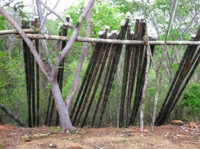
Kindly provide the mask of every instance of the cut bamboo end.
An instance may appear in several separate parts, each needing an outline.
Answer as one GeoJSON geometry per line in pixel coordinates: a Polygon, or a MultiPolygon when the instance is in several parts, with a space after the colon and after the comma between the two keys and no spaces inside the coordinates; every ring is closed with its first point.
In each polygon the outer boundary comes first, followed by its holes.
{"type": "Polygon", "coordinates": [[[66,21],[69,22],[68,20],[71,20],[71,16],[70,15],[66,15],[66,21]]]}
{"type": "Polygon", "coordinates": [[[110,26],[105,25],[107,26],[105,26],[105,31],[109,31],[110,30],[110,26]]]}
{"type": "Polygon", "coordinates": [[[39,19],[39,16],[35,16],[32,18],[36,19],[39,19]]]}
{"type": "Polygon", "coordinates": [[[111,33],[107,33],[107,38],[111,39],[112,35],[111,33]]]}
{"type": "Polygon", "coordinates": [[[120,24],[122,25],[120,26],[125,26],[125,22],[126,23],[123,19],[123,22],[122,20],[120,24]]]}
{"type": "Polygon", "coordinates": [[[99,31],[98,35],[101,36],[103,36],[104,32],[105,31],[99,31]]]}
{"type": "Polygon", "coordinates": [[[131,13],[129,12],[126,13],[126,18],[129,19],[131,18],[131,13]]]}

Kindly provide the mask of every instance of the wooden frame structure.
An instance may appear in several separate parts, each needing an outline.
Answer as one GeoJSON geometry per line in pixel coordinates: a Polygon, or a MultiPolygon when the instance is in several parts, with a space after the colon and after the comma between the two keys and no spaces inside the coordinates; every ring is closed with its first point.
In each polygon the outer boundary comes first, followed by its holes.
{"type": "MultiPolygon", "coordinates": [[[[125,46],[125,52],[123,76],[123,80],[119,113],[119,125],[120,127],[134,124],[137,115],[141,100],[142,89],[144,84],[144,76],[147,60],[145,41],[143,41],[143,37],[145,34],[145,29],[146,23],[142,20],[136,20],[134,34],[131,32],[131,28],[128,24],[130,18],[126,18],[125,22],[121,23],[121,28],[120,32],[114,31],[109,34],[107,29],[99,34],[99,38],[85,38],[79,37],[75,40],[78,42],[91,42],[96,43],[93,50],[93,53],[75,102],[70,115],[74,125],[82,127],[89,124],[96,127],[101,127],[103,117],[113,83],[123,46],[125,46]],[[100,93],[96,105],[93,105],[96,94],[100,81],[102,82],[100,93]],[[88,115],[91,111],[91,105],[95,106],[93,115],[90,122],[87,120],[88,115]],[[100,119],[96,123],[96,116],[99,115],[100,119]]],[[[196,36],[192,38],[192,41],[156,41],[152,38],[149,42],[151,47],[152,54],[156,45],[188,45],[173,81],[170,87],[162,107],[161,108],[155,122],[156,125],[160,125],[164,123],[180,97],[180,96],[200,62],[200,26],[196,36]],[[186,81],[179,81],[184,79],[186,81]]],[[[30,117],[28,124],[29,127],[34,126],[38,126],[39,122],[39,70],[37,65],[35,66],[33,56],[31,59],[31,53],[24,42],[24,56],[27,88],[28,110],[30,117]],[[37,95],[37,107],[35,104],[35,94],[37,95]],[[35,92],[35,82],[37,87],[35,92]],[[36,73],[36,79],[34,78],[36,73]]],[[[44,35],[38,34],[38,30],[25,29],[28,26],[24,26],[24,31],[26,32],[28,37],[34,40],[36,46],[39,52],[39,39],[52,40],[58,40],[62,41],[62,48],[66,45],[66,41],[70,38],[66,37],[67,33],[67,29],[63,29],[63,33],[59,33],[59,36],[51,35],[44,35]]],[[[45,122],[46,125],[51,125],[52,114],[54,110],[54,102],[50,91],[47,111],[47,116],[45,122]]],[[[61,68],[59,71],[58,80],[61,89],[62,87],[64,68],[64,61],[60,64],[61,68]]],[[[20,38],[16,30],[7,30],[3,31],[0,31],[0,35],[11,34],[16,34],[16,37],[20,38]]],[[[58,125],[58,120],[55,124],[58,125]]]]}

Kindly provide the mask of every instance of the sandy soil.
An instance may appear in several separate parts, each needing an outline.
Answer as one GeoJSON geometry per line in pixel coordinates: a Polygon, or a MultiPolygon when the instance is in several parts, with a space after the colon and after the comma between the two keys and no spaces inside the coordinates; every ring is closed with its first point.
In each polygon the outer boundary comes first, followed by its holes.
{"type": "Polygon", "coordinates": [[[167,125],[158,127],[155,127],[153,132],[148,128],[145,129],[145,133],[141,134],[138,127],[121,128],[117,128],[109,127],[97,129],[93,128],[87,128],[79,129],[71,133],[65,134],[62,133],[59,127],[49,127],[27,128],[19,128],[6,125],[2,126],[0,124],[0,149],[45,149],[49,148],[62,149],[116,149],[200,149],[200,135],[196,135],[192,129],[186,131],[182,126],[167,125]]]}

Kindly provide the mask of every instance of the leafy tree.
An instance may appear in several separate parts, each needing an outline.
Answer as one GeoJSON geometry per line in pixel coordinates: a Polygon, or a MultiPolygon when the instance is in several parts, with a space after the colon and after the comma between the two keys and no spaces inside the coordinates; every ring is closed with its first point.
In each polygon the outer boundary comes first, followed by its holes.
{"type": "Polygon", "coordinates": [[[181,103],[181,104],[185,110],[190,112],[193,114],[190,116],[186,114],[185,116],[184,116],[187,120],[191,118],[193,116],[195,118],[200,118],[200,84],[193,84],[189,85],[182,98],[181,103]]]}

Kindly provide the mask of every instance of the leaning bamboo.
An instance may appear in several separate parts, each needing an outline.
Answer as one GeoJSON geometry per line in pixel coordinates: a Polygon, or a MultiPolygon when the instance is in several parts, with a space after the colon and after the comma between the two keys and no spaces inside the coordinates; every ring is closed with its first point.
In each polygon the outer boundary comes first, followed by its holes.
{"type": "Polygon", "coordinates": [[[15,122],[17,122],[20,126],[25,127],[27,126],[15,115],[2,104],[0,102],[0,109],[2,109],[6,114],[6,115],[10,116],[15,122]]]}
{"type": "Polygon", "coordinates": [[[111,45],[106,45],[106,48],[104,52],[105,52],[104,55],[104,56],[101,63],[101,67],[99,71],[95,86],[94,85],[94,89],[91,98],[90,96],[90,100],[87,110],[83,119],[83,121],[81,125],[81,127],[83,127],[86,121],[86,119],[88,115],[91,108],[92,104],[94,100],[94,98],[96,94],[97,89],[102,75],[106,62],[106,61],[108,57],[109,50],[111,45]]]}
{"type": "Polygon", "coordinates": [[[97,58],[99,50],[98,52],[97,49],[101,46],[100,44],[96,44],[92,53],[92,55],[90,59],[89,63],[84,76],[81,86],[78,92],[78,94],[72,109],[70,113],[71,113],[70,115],[71,119],[72,119],[76,110],[80,97],[84,89],[86,84],[88,81],[89,76],[88,76],[92,70],[94,66],[95,59],[97,58]]]}
{"type": "Polygon", "coordinates": [[[200,54],[200,49],[197,53],[196,50],[197,52],[197,47],[191,47],[194,49],[189,51],[191,52],[189,53],[187,58],[186,61],[185,65],[182,67],[182,71],[176,73],[180,73],[180,75],[175,85],[174,89],[171,94],[169,98],[169,101],[165,107],[166,110],[164,111],[168,111],[166,113],[164,112],[166,114],[163,114],[162,121],[160,122],[164,123],[166,120],[169,114],[172,110],[174,106],[178,99],[177,96],[180,90],[181,86],[181,84],[185,81],[183,81],[186,77],[187,79],[187,75],[195,63],[197,59],[200,54]]]}
{"type": "MultiPolygon", "coordinates": [[[[85,95],[87,90],[90,83],[91,78],[95,67],[97,62],[96,59],[97,59],[99,55],[99,51],[100,51],[103,45],[99,43],[99,44],[96,45],[94,50],[95,56],[93,60],[92,66],[90,72],[89,70],[89,74],[85,74],[87,75],[87,80],[83,90],[82,96],[80,98],[80,102],[78,106],[74,116],[73,119],[73,123],[74,125],[77,118],[81,107],[83,102],[84,98],[85,95]]],[[[104,37],[103,36],[103,34],[100,34],[100,38],[104,37]]]]}
{"type": "MultiPolygon", "coordinates": [[[[126,99],[127,86],[128,82],[129,74],[128,76],[129,68],[130,56],[132,51],[129,49],[131,48],[130,45],[127,45],[125,51],[124,65],[123,72],[122,90],[121,97],[120,105],[119,116],[119,127],[122,127],[123,126],[124,114],[124,110],[126,99]]],[[[131,26],[128,26],[127,37],[128,38],[130,37],[131,31],[131,26]]],[[[126,108],[127,110],[127,107],[126,108]]]]}
{"type": "Polygon", "coordinates": [[[96,78],[98,73],[99,73],[99,69],[101,65],[102,60],[104,52],[105,52],[105,44],[103,44],[101,50],[100,48],[100,52],[96,61],[97,61],[92,74],[91,77],[91,79],[89,83],[88,87],[86,91],[86,93],[83,99],[83,103],[81,105],[78,116],[76,120],[75,126],[76,124],[77,126],[79,122],[81,118],[81,117],[83,114],[83,112],[88,101],[89,97],[91,91],[96,78]]]}
{"type": "MultiPolygon", "coordinates": [[[[144,49],[145,50],[143,45],[138,45],[140,46],[136,46],[136,50],[138,51],[137,62],[138,65],[137,70],[137,80],[135,93],[135,97],[133,106],[130,120],[129,124],[134,124],[135,119],[138,111],[141,98],[143,82],[143,78],[142,76],[144,73],[145,67],[146,69],[145,61],[145,57],[146,57],[145,53],[144,49]]],[[[144,32],[144,27],[145,27],[143,23],[140,21],[142,20],[140,20],[138,33],[134,36],[136,36],[136,39],[142,39],[142,37],[143,37],[145,33],[144,32]]]]}
{"type": "MultiPolygon", "coordinates": [[[[183,78],[184,78],[185,75],[189,70],[191,66],[189,65],[195,63],[193,62],[194,60],[189,64],[190,61],[194,55],[195,49],[198,47],[193,45],[194,46],[188,46],[184,54],[180,64],[174,78],[172,83],[169,89],[164,102],[160,110],[156,119],[156,125],[159,125],[163,124],[166,119],[167,118],[165,118],[170,109],[169,108],[173,102],[174,99],[173,99],[178,89],[179,88],[183,78]],[[183,67],[185,66],[185,68],[183,67]],[[181,75],[181,79],[180,77],[181,75]],[[183,69],[184,68],[184,71],[183,69]],[[188,70],[185,70],[186,69],[188,70]]],[[[195,41],[199,41],[200,39],[200,26],[199,28],[196,35],[194,39],[195,41]]]]}
{"type": "MultiPolygon", "coordinates": [[[[193,75],[198,66],[200,62],[200,54],[197,56],[196,63],[195,61],[194,65],[191,70],[187,78],[186,77],[186,82],[185,80],[184,84],[180,90],[178,94],[174,100],[174,102],[171,106],[167,115],[166,116],[165,120],[164,118],[164,123],[166,120],[169,116],[169,115],[174,107],[178,101],[178,100],[183,92],[189,81],[193,75]]],[[[199,53],[200,53],[200,49],[199,48],[199,53]]]]}
{"type": "MultiPolygon", "coordinates": [[[[100,118],[98,126],[99,128],[101,125],[101,124],[105,110],[108,100],[111,89],[113,84],[114,78],[117,68],[119,62],[120,56],[122,49],[123,45],[119,44],[117,44],[112,65],[110,69],[111,74],[110,72],[108,79],[109,81],[106,87],[106,88],[103,100],[102,110],[100,114],[100,118]]],[[[119,34],[118,39],[122,39],[122,41],[125,37],[128,26],[129,19],[127,16],[126,21],[125,21],[121,23],[121,30],[119,34]]]]}
{"type": "MultiPolygon", "coordinates": [[[[40,82],[39,84],[40,81],[39,66],[36,62],[36,118],[37,122],[36,120],[36,125],[39,126],[39,121],[40,123],[39,119],[39,115],[40,103],[40,82]]],[[[36,47],[36,49],[39,54],[39,40],[37,40],[35,41],[36,47]]]]}
{"type": "Polygon", "coordinates": [[[49,121],[49,117],[50,107],[52,99],[52,91],[50,91],[48,98],[47,108],[45,121],[44,124],[47,125],[48,125],[49,121]]]}
{"type": "MultiPolygon", "coordinates": [[[[31,107],[31,98],[30,94],[31,90],[30,81],[30,77],[29,73],[30,75],[29,64],[29,58],[30,52],[28,47],[25,41],[23,39],[23,49],[24,61],[24,65],[26,80],[26,86],[27,96],[28,112],[28,127],[32,127],[32,122],[31,107]]],[[[26,28],[28,27],[28,23],[30,23],[25,20],[22,20],[22,28],[26,28]]]]}
{"type": "MultiPolygon", "coordinates": [[[[96,93],[99,83],[99,82],[101,78],[102,72],[105,64],[104,64],[107,58],[107,56],[105,57],[106,54],[104,53],[108,53],[108,50],[105,50],[109,47],[108,46],[107,44],[103,44],[103,46],[98,57],[97,62],[95,69],[93,73],[92,79],[91,79],[89,88],[86,94],[85,99],[89,101],[88,107],[85,109],[87,109],[83,118],[83,120],[81,126],[82,128],[86,120],[88,113],[90,109],[96,93]],[[91,92],[91,91],[93,87],[93,92],[89,100],[88,100],[90,92],[91,92]],[[95,80],[95,78],[97,78],[96,81],[95,80]],[[95,82],[95,85],[93,85],[94,83],[95,82]]],[[[106,28],[103,34],[103,38],[107,38],[107,36],[108,28],[106,28]]],[[[84,109],[83,107],[82,110],[84,109]]],[[[82,113],[84,112],[79,112],[82,113]]]]}
{"type": "MultiPolygon", "coordinates": [[[[98,109],[99,109],[99,104],[100,106],[101,99],[105,90],[107,84],[109,80],[108,79],[110,68],[113,60],[114,54],[116,47],[117,46],[112,44],[110,49],[109,50],[109,55],[108,62],[105,72],[105,76],[103,80],[103,82],[99,96],[97,102],[94,113],[92,119],[91,126],[94,126],[95,121],[98,109]]],[[[117,38],[117,32],[113,31],[112,33],[111,31],[111,35],[113,38],[117,38]]]]}

